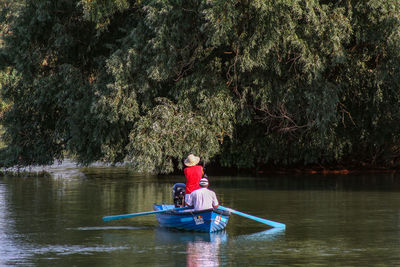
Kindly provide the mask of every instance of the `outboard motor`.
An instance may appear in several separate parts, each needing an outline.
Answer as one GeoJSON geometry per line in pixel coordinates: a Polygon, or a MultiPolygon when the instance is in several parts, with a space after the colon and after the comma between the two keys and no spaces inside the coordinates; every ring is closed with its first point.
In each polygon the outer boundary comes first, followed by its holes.
{"type": "Polygon", "coordinates": [[[186,185],[182,183],[178,183],[173,186],[173,190],[172,194],[173,200],[175,207],[182,207],[184,206],[185,192],[186,185]]]}

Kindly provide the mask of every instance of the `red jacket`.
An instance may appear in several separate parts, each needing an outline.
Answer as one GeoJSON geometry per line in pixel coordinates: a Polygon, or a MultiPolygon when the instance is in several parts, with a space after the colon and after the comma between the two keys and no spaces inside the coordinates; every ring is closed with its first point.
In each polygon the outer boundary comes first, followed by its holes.
{"type": "Polygon", "coordinates": [[[186,189],[185,193],[188,194],[200,188],[200,186],[199,184],[203,174],[203,167],[200,165],[194,165],[196,166],[187,167],[184,169],[184,173],[186,178],[186,189]]]}

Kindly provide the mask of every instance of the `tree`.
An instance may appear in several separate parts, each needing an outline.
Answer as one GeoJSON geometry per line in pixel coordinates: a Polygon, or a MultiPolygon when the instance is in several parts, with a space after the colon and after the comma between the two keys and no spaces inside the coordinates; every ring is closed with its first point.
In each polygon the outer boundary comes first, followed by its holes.
{"type": "Polygon", "coordinates": [[[7,26],[11,28],[1,52],[7,60],[8,78],[1,81],[3,98],[13,105],[2,120],[6,129],[5,138],[8,145],[2,152],[2,164],[45,164],[64,157],[67,152],[83,164],[101,160],[114,163],[124,161],[129,162],[138,170],[159,173],[171,172],[189,152],[197,153],[206,160],[219,161],[223,166],[255,167],[265,164],[332,164],[353,163],[388,164],[398,155],[399,119],[399,3],[395,1],[372,0],[368,1],[224,1],[164,0],[142,1],[115,0],[109,1],[36,0],[23,3],[20,12],[7,26]]]}

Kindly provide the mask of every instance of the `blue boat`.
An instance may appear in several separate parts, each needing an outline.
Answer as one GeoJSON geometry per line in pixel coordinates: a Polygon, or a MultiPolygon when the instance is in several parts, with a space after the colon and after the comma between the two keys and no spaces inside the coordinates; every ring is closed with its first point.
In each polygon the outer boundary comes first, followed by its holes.
{"type": "MultiPolygon", "coordinates": [[[[161,227],[172,228],[189,231],[204,232],[208,233],[220,231],[224,229],[227,225],[230,216],[230,212],[217,209],[210,209],[206,210],[202,210],[198,211],[190,210],[185,210],[169,211],[161,213],[157,213],[156,217],[161,227]]],[[[160,205],[154,204],[154,211],[169,210],[174,209],[176,205],[160,205]]]]}

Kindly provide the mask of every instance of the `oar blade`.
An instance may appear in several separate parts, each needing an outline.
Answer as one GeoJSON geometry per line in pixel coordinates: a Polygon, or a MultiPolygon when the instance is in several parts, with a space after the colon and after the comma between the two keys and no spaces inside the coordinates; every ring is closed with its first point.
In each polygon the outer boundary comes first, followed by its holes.
{"type": "Polygon", "coordinates": [[[248,218],[270,226],[276,228],[286,229],[286,225],[282,223],[269,220],[261,218],[251,215],[245,213],[221,206],[219,206],[219,209],[225,210],[237,215],[248,218]]]}

